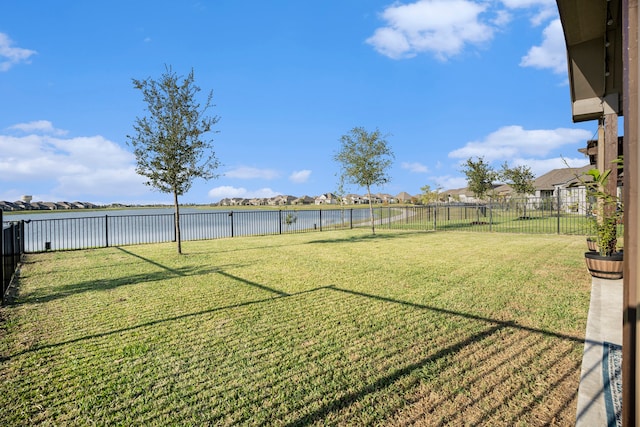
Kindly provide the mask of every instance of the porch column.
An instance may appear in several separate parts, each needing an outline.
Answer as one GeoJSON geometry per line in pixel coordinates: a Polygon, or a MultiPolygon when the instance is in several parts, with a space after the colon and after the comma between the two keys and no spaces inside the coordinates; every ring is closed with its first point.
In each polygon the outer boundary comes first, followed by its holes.
{"type": "Polygon", "coordinates": [[[624,134],[623,149],[624,163],[624,260],[623,295],[623,357],[622,366],[623,388],[623,408],[622,413],[624,426],[639,426],[638,412],[640,401],[638,394],[639,372],[637,368],[639,351],[639,320],[638,313],[640,290],[640,279],[637,268],[640,264],[640,254],[638,250],[638,242],[640,238],[640,202],[638,198],[640,155],[638,148],[638,124],[640,120],[638,105],[638,81],[640,80],[638,62],[638,0],[623,0],[622,6],[623,18],[622,36],[623,40],[623,86],[624,134]]]}

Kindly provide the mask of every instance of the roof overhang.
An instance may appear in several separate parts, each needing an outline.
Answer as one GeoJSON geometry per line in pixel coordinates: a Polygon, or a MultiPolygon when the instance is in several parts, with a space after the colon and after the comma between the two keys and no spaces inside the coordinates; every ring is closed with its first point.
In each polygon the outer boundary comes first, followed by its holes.
{"type": "Polygon", "coordinates": [[[579,122],[597,119],[605,114],[614,114],[622,115],[622,27],[621,0],[556,0],[565,37],[572,108],[573,122],[579,122]]]}

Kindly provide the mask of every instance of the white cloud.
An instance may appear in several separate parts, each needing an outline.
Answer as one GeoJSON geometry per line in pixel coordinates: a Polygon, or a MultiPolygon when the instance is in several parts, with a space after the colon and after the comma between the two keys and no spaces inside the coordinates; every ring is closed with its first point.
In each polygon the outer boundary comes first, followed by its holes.
{"type": "Polygon", "coordinates": [[[425,173],[429,172],[428,168],[425,166],[417,162],[405,162],[401,163],[401,168],[404,169],[411,171],[409,172],[418,173],[425,173]]]}
{"type": "MultiPolygon", "coordinates": [[[[55,194],[64,200],[76,200],[81,197],[88,201],[100,196],[137,196],[148,192],[148,187],[144,186],[142,177],[135,173],[135,159],[133,154],[101,136],[69,138],[60,138],[47,135],[28,134],[20,137],[5,135],[0,135],[0,182],[5,186],[10,182],[23,188],[27,194],[42,193],[55,194]]],[[[60,133],[48,122],[42,121],[24,125],[13,125],[11,129],[27,130],[32,129],[60,133]]]]}
{"type": "Polygon", "coordinates": [[[5,33],[0,33],[0,72],[7,71],[13,66],[22,62],[28,63],[31,56],[37,53],[36,51],[15,47],[12,46],[13,42],[5,33]]]}
{"type": "Polygon", "coordinates": [[[10,130],[16,130],[25,133],[33,133],[53,135],[60,136],[66,135],[68,131],[60,129],[56,129],[50,121],[44,120],[39,120],[26,123],[21,123],[13,125],[8,128],[10,130]]]}
{"type": "Polygon", "coordinates": [[[256,190],[248,190],[242,187],[224,186],[220,186],[211,189],[208,193],[209,197],[216,201],[226,198],[245,198],[249,199],[254,198],[270,198],[282,194],[276,192],[269,188],[264,188],[256,190]]]}
{"type": "Polygon", "coordinates": [[[551,130],[526,130],[519,126],[506,126],[490,134],[482,141],[473,141],[468,143],[462,148],[450,152],[448,157],[464,159],[472,157],[483,157],[490,162],[494,160],[509,160],[525,156],[530,156],[542,158],[554,150],[569,144],[575,144],[588,139],[592,136],[591,132],[581,129],[560,128],[551,130]]]}
{"type": "Polygon", "coordinates": [[[295,183],[303,183],[307,182],[312,172],[311,170],[302,170],[300,171],[295,171],[289,176],[289,180],[295,183]]]}
{"type": "Polygon", "coordinates": [[[550,69],[557,74],[562,74],[567,72],[566,52],[566,47],[561,23],[559,19],[554,19],[543,31],[543,40],[541,45],[531,47],[527,55],[522,58],[520,65],[524,67],[532,67],[542,69],[550,69]]]}
{"type": "Polygon", "coordinates": [[[374,34],[365,41],[374,47],[379,53],[394,59],[412,57],[419,53],[429,52],[435,55],[439,60],[445,60],[462,52],[465,46],[472,44],[478,45],[493,39],[494,28],[481,21],[480,16],[486,9],[486,5],[467,0],[420,0],[413,3],[403,5],[396,3],[384,10],[381,16],[386,22],[385,26],[377,29],[374,34]]]}
{"type": "Polygon", "coordinates": [[[532,25],[537,26],[554,16],[557,16],[557,9],[556,0],[502,0],[502,4],[509,9],[531,9],[537,11],[531,18],[532,25]]]}
{"type": "Polygon", "coordinates": [[[431,179],[436,183],[435,188],[441,188],[443,191],[456,189],[463,188],[467,186],[467,182],[465,177],[446,175],[435,177],[431,179]]]}
{"type": "Polygon", "coordinates": [[[242,166],[231,170],[225,173],[224,176],[229,178],[246,179],[257,179],[270,180],[278,178],[281,175],[277,171],[269,169],[262,169],[242,166]]]}

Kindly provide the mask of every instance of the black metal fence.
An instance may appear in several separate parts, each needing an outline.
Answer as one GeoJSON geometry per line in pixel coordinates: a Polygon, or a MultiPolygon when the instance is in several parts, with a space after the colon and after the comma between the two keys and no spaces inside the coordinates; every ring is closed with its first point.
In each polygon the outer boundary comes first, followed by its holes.
{"type": "MultiPolygon", "coordinates": [[[[60,218],[38,220],[34,219],[22,221],[24,229],[24,246],[27,253],[55,250],[68,250],[175,241],[175,214],[135,215],[105,215],[82,217],[66,217],[61,213],[60,218]]],[[[354,222],[361,221],[361,216],[369,213],[359,209],[340,209],[324,210],[247,210],[193,213],[180,214],[182,241],[215,239],[242,236],[268,235],[350,228],[354,226],[354,222]]]]}
{"type": "MultiPolygon", "coordinates": [[[[588,235],[592,220],[590,203],[575,197],[565,197],[495,200],[488,203],[435,204],[424,206],[378,206],[374,208],[374,220],[376,229],[400,229],[433,231],[460,230],[496,232],[588,235]]],[[[138,215],[101,215],[70,218],[61,213],[60,218],[21,221],[19,231],[23,250],[28,253],[55,250],[66,250],[175,241],[174,214],[138,215]]],[[[353,208],[282,210],[246,210],[192,213],[180,214],[182,241],[215,239],[242,236],[269,235],[342,229],[358,227],[370,227],[369,208],[353,208]]]]}
{"type": "Polygon", "coordinates": [[[22,222],[11,222],[6,224],[2,221],[3,217],[2,211],[0,211],[0,224],[2,224],[2,232],[0,236],[0,255],[2,259],[2,266],[0,270],[0,280],[2,284],[2,302],[4,303],[10,285],[14,275],[18,267],[24,251],[24,230],[22,222]]]}
{"type": "Polygon", "coordinates": [[[592,206],[588,201],[576,197],[570,198],[551,197],[547,198],[528,197],[520,199],[495,200],[485,203],[432,204],[428,206],[406,207],[404,212],[394,207],[378,208],[379,223],[383,227],[394,229],[402,228],[411,229],[424,229],[437,231],[458,230],[493,232],[546,234],[567,234],[588,235],[593,225],[592,206]]]}

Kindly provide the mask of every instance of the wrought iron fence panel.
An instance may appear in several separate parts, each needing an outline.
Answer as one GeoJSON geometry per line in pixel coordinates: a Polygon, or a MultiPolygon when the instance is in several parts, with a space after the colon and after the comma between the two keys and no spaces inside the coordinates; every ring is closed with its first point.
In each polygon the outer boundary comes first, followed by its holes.
{"type": "MultiPolygon", "coordinates": [[[[592,206],[582,192],[559,192],[552,197],[515,197],[496,199],[480,203],[440,203],[420,206],[377,205],[373,210],[374,226],[381,229],[436,231],[459,230],[486,232],[562,234],[588,234],[593,221],[592,206]]],[[[66,250],[175,241],[175,215],[165,213],[112,216],[106,215],[79,217],[77,211],[73,217],[63,217],[52,219],[34,219],[21,221],[24,228],[22,238],[25,252],[38,252],[52,250],[66,250]]],[[[232,211],[182,213],[180,217],[182,241],[200,240],[247,236],[298,233],[371,226],[370,209],[366,206],[357,208],[345,207],[326,209],[240,210],[232,211]]]]}
{"type": "Polygon", "coordinates": [[[0,211],[0,257],[2,260],[0,268],[0,281],[2,288],[2,292],[0,295],[1,302],[4,303],[9,288],[12,280],[19,266],[24,250],[24,231],[23,224],[19,222],[12,222],[4,223],[3,218],[2,211],[0,211]]]}

